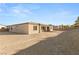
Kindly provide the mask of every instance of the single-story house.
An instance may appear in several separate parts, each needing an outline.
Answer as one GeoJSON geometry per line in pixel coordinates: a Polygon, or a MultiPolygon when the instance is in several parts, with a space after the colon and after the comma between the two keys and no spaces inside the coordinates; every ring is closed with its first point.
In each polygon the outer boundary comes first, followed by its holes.
{"type": "Polygon", "coordinates": [[[0,29],[4,28],[8,28],[4,25],[0,24],[0,29]]]}
{"type": "Polygon", "coordinates": [[[7,30],[7,26],[0,24],[0,32],[8,31],[7,30]]]}
{"type": "Polygon", "coordinates": [[[62,30],[63,28],[63,26],[61,25],[53,25],[53,30],[62,30]]]}
{"type": "Polygon", "coordinates": [[[18,24],[10,25],[8,27],[9,31],[12,32],[21,33],[32,34],[44,32],[48,32],[53,31],[53,26],[51,25],[43,24],[31,22],[27,22],[25,23],[18,24]]]}

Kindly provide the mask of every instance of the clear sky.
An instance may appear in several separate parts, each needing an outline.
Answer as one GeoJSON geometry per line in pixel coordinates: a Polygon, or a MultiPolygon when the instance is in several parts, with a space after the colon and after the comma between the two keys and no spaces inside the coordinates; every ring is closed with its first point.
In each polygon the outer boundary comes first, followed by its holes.
{"type": "Polygon", "coordinates": [[[7,4],[9,3],[5,4],[0,4],[0,24],[7,25],[19,23],[29,22],[30,21],[40,23],[51,24],[55,25],[64,24],[73,24],[77,17],[78,15],[79,17],[79,4],[66,4],[68,3],[64,4],[58,4],[60,3],[56,4],[52,3],[50,4],[46,3],[48,4],[45,3],[41,4],[36,4],[32,3],[34,4],[29,3],[31,4],[24,3],[26,4],[22,3],[18,3],[20,4],[14,3],[13,4],[11,3],[7,4]]]}

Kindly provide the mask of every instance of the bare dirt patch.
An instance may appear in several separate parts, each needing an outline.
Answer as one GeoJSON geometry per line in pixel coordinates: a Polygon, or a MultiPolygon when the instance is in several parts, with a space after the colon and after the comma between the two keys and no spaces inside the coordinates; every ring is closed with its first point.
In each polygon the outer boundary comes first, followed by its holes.
{"type": "Polygon", "coordinates": [[[51,33],[50,37],[43,38],[45,39],[36,44],[31,46],[28,48],[26,48],[17,52],[16,55],[20,54],[21,55],[79,55],[79,29],[75,29],[71,30],[68,30],[54,37],[53,36],[51,33]],[[52,36],[51,37],[51,35],[52,35],[52,36]]]}
{"type": "Polygon", "coordinates": [[[6,32],[0,32],[0,53],[1,55],[14,54],[20,51],[21,50],[22,50],[36,44],[43,40],[46,40],[44,38],[50,37],[54,37],[60,34],[61,33],[63,32],[61,31],[56,31],[52,32],[47,32],[36,34],[29,35],[23,34],[18,34],[6,32]]]}

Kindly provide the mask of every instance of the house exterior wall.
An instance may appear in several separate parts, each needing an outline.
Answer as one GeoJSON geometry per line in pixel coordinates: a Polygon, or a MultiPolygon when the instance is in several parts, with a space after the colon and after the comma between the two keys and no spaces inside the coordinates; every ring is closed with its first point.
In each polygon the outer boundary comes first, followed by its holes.
{"type": "Polygon", "coordinates": [[[49,26],[50,31],[53,31],[53,26],[49,26]]]}
{"type": "Polygon", "coordinates": [[[53,30],[58,30],[59,28],[59,26],[53,26],[53,30]]]}
{"type": "Polygon", "coordinates": [[[39,33],[40,28],[39,30],[39,24],[28,24],[28,28],[29,26],[28,30],[29,34],[32,34],[39,33]],[[34,31],[33,26],[37,26],[37,30],[35,30],[34,31]]]}
{"type": "Polygon", "coordinates": [[[44,25],[35,23],[26,23],[24,24],[20,24],[16,25],[18,24],[14,25],[8,26],[10,32],[20,33],[33,34],[44,32],[48,32],[47,26],[48,28],[49,26],[49,31],[53,31],[53,26],[44,25]],[[36,26],[36,30],[34,30],[34,26],[36,26]],[[41,28],[44,27],[44,29],[41,28]]]}
{"type": "Polygon", "coordinates": [[[40,32],[46,32],[53,31],[53,26],[47,25],[41,25],[40,28],[40,32]],[[44,30],[41,28],[44,27],[44,30]]]}
{"type": "Polygon", "coordinates": [[[24,33],[28,34],[28,24],[23,24],[21,25],[15,25],[9,26],[9,31],[12,32],[20,33],[24,33]]]}

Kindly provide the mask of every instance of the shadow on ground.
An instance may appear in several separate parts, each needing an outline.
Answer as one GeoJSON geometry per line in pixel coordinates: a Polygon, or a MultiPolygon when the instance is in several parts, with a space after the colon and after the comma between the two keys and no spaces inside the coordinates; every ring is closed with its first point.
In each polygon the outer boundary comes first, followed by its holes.
{"type": "Polygon", "coordinates": [[[77,29],[73,30],[70,30],[66,31],[55,37],[51,37],[45,38],[46,40],[41,41],[38,43],[30,47],[23,50],[19,51],[13,55],[70,55],[79,54],[79,30],[77,29]]]}
{"type": "Polygon", "coordinates": [[[0,32],[0,35],[27,35],[24,33],[20,33],[8,32],[0,32]]]}

